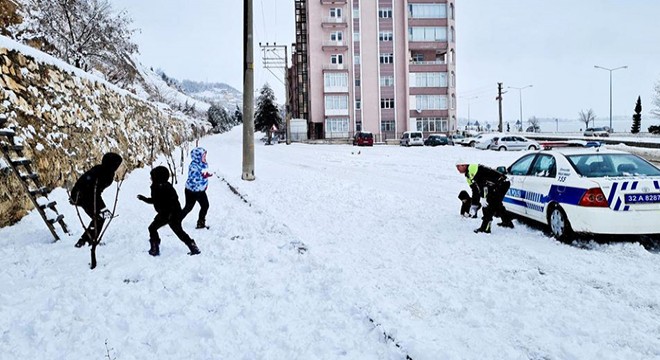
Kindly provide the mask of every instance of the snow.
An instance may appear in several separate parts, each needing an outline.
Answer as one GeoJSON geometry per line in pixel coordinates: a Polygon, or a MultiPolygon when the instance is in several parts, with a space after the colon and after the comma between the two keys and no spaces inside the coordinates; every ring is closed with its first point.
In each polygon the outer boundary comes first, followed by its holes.
{"type": "MultiPolygon", "coordinates": [[[[558,243],[537,228],[515,221],[515,230],[495,228],[490,235],[472,233],[480,220],[460,218],[457,194],[468,186],[453,165],[459,157],[491,166],[508,165],[522,153],[483,151],[460,147],[416,147],[380,146],[359,148],[348,145],[255,145],[255,182],[242,181],[242,131],[239,126],[230,132],[201,139],[199,144],[208,150],[209,171],[215,172],[208,190],[211,208],[207,221],[211,230],[194,230],[198,207],[184,220],[184,229],[196,240],[203,254],[192,257],[169,229],[161,229],[161,257],[149,257],[147,227],[155,214],[152,207],[136,200],[137,194],[149,194],[149,168],[130,172],[121,186],[116,214],[97,251],[99,267],[89,270],[89,251],[72,247],[82,231],[74,208],[67,203],[65,190],[57,189],[50,195],[75,233],[54,244],[35,210],[15,225],[0,230],[0,359],[79,359],[102,358],[131,359],[405,359],[622,359],[660,359],[660,256],[635,243],[575,246],[558,243]],[[231,184],[248,203],[231,192],[225,181],[231,184]]],[[[114,203],[115,184],[103,193],[107,204],[114,203]]],[[[185,175],[179,174],[178,192],[182,201],[185,175]]]]}

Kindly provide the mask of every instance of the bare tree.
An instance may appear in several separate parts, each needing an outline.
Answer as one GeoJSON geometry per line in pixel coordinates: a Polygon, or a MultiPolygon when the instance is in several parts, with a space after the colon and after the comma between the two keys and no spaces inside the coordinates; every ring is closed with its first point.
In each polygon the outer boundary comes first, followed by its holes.
{"type": "Polygon", "coordinates": [[[653,104],[655,105],[655,109],[653,109],[650,111],[653,116],[656,117],[660,118],[660,80],[655,84],[654,91],[653,104]]]}
{"type": "Polygon", "coordinates": [[[529,132],[540,132],[540,123],[539,119],[534,116],[533,116],[527,120],[530,126],[529,126],[527,130],[529,132]]]}
{"type": "Polygon", "coordinates": [[[582,110],[578,113],[579,117],[579,120],[585,124],[585,129],[589,127],[589,124],[591,121],[592,125],[596,117],[595,112],[591,108],[587,110],[582,110]]]}
{"type": "Polygon", "coordinates": [[[42,50],[86,71],[94,68],[104,74],[109,81],[119,84],[132,83],[135,76],[135,67],[129,56],[138,51],[138,46],[131,41],[131,36],[135,31],[128,26],[133,22],[126,12],[114,13],[109,0],[26,0],[21,14],[25,20],[13,29],[17,39],[24,42],[41,43],[42,50]]]}

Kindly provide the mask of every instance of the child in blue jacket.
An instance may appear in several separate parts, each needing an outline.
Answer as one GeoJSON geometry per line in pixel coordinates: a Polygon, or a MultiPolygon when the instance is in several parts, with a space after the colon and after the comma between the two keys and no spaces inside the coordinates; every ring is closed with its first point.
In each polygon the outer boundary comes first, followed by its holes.
{"type": "Polygon", "coordinates": [[[191,152],[191,163],[189,167],[188,178],[185,185],[185,205],[182,212],[182,216],[184,219],[198,201],[200,207],[196,228],[201,229],[206,227],[206,217],[209,206],[208,198],[206,192],[208,185],[208,178],[212,175],[205,170],[209,167],[206,161],[206,150],[200,147],[196,147],[191,152]]]}

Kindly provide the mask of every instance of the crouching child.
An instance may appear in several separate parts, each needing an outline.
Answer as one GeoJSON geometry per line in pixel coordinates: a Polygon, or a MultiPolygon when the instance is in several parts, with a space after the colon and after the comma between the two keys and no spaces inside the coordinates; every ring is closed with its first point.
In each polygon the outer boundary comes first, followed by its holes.
{"type": "Polygon", "coordinates": [[[149,254],[153,256],[159,256],[159,252],[160,238],[158,234],[158,229],[165,225],[169,225],[172,230],[177,236],[190,250],[189,255],[195,255],[200,253],[196,244],[182,228],[182,211],[176,191],[169,182],[169,170],[163,166],[159,166],[151,170],[151,197],[148,198],[142,195],[137,196],[138,199],[147,203],[153,204],[157,214],[153,221],[149,226],[150,242],[150,247],[149,254]]]}
{"type": "Polygon", "coordinates": [[[477,218],[477,213],[481,205],[472,205],[471,202],[472,198],[468,192],[463,190],[459,193],[458,197],[462,204],[460,212],[461,216],[466,217],[473,218],[477,218]]]}

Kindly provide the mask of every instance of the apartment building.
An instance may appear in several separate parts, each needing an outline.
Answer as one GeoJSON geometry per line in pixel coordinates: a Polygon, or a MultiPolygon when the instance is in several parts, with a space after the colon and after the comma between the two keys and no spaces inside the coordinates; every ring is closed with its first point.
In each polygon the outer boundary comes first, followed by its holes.
{"type": "Polygon", "coordinates": [[[349,137],[356,131],[368,131],[374,133],[378,142],[399,137],[404,131],[419,130],[426,134],[454,131],[456,127],[455,65],[456,61],[455,36],[455,0],[295,0],[296,20],[296,39],[289,79],[294,117],[308,119],[309,138],[315,139],[349,137]]]}

